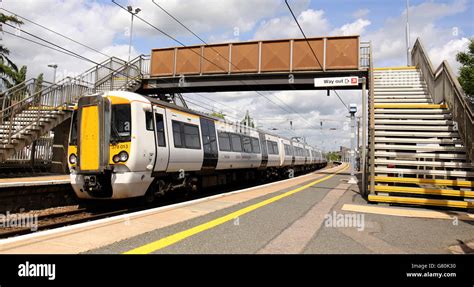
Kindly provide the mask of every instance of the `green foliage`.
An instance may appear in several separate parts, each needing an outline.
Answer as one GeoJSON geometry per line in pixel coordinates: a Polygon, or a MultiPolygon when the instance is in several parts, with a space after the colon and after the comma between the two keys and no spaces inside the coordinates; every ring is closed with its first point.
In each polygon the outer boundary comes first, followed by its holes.
{"type": "Polygon", "coordinates": [[[218,112],[214,112],[210,115],[212,116],[223,119],[225,119],[225,114],[218,112]]]}
{"type": "Polygon", "coordinates": [[[340,161],[341,159],[340,154],[339,156],[338,152],[328,152],[326,155],[326,156],[329,162],[330,161],[340,161]]]}
{"type": "Polygon", "coordinates": [[[467,95],[471,97],[472,101],[474,98],[474,38],[470,39],[470,44],[467,51],[458,53],[456,57],[457,61],[462,64],[460,71],[459,81],[463,89],[467,95]]]}
{"type": "MultiPolygon", "coordinates": [[[[7,48],[0,44],[0,81],[4,87],[8,89],[25,81],[26,79],[27,67],[23,66],[19,69],[8,57],[10,52],[7,48]]],[[[15,16],[10,16],[0,13],[0,23],[7,23],[20,25],[24,23],[15,16]]]]}

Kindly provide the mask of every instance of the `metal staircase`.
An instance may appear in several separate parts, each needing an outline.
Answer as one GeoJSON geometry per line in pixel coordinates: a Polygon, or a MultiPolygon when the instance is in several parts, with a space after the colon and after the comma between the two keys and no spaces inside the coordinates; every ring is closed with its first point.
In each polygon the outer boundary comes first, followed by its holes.
{"type": "Polygon", "coordinates": [[[45,82],[39,83],[34,79],[20,84],[0,94],[1,105],[0,116],[0,163],[23,160],[18,154],[29,154],[24,152],[34,141],[40,138],[61,123],[70,117],[72,108],[79,98],[86,94],[110,90],[122,90],[135,91],[141,87],[141,79],[149,75],[149,57],[141,55],[129,63],[117,58],[111,58],[105,61],[76,77],[68,77],[55,84],[45,82]]]}
{"type": "Polygon", "coordinates": [[[432,96],[420,70],[415,67],[402,67],[389,69],[374,69],[373,74],[373,103],[371,119],[373,123],[370,164],[371,170],[370,192],[368,196],[369,201],[398,204],[441,206],[455,208],[474,208],[474,166],[470,160],[459,130],[458,124],[454,119],[447,103],[434,103],[432,96]]]}

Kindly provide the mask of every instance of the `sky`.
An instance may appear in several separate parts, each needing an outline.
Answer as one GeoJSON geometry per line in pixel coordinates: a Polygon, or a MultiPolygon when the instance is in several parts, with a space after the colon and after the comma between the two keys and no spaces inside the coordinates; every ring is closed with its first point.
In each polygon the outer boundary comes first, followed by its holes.
{"type": "MultiPolygon", "coordinates": [[[[349,146],[349,126],[346,108],[334,94],[328,97],[325,91],[275,91],[262,93],[276,103],[271,102],[254,92],[245,92],[198,94],[186,94],[185,98],[199,105],[188,103],[191,108],[207,112],[213,111],[225,113],[228,119],[234,120],[243,118],[247,109],[260,128],[288,137],[303,136],[307,142],[326,151],[339,149],[340,145],[349,146]]],[[[361,35],[361,41],[372,41],[374,61],[376,67],[406,65],[405,25],[406,21],[406,0],[369,1],[335,0],[330,1],[288,0],[307,36],[346,35],[361,35]]],[[[261,40],[302,37],[283,0],[155,0],[208,43],[215,43],[233,41],[261,40]]],[[[107,55],[127,59],[129,47],[130,15],[108,0],[0,0],[0,7],[66,35],[107,55]]],[[[410,41],[412,45],[419,36],[436,68],[444,59],[449,62],[455,72],[460,68],[454,57],[458,52],[467,49],[468,41],[474,34],[474,12],[472,0],[412,0],[409,5],[410,41]]],[[[16,64],[28,66],[28,78],[34,77],[43,72],[46,80],[53,81],[53,71],[47,64],[58,64],[57,79],[80,74],[93,66],[90,62],[80,60],[34,44],[5,33],[0,33],[2,44],[11,50],[11,57],[16,64]]],[[[201,42],[153,4],[151,0],[115,0],[123,6],[130,5],[141,9],[138,15],[187,45],[201,44],[201,42]]],[[[133,32],[132,58],[141,54],[149,55],[152,48],[174,47],[180,45],[135,17],[133,32]]],[[[30,23],[26,23],[20,28],[98,62],[106,60],[105,56],[64,39],[30,23]]],[[[361,91],[338,91],[345,104],[355,103],[361,112],[361,91]]],[[[30,37],[4,25],[3,30],[25,37],[30,37]]]]}

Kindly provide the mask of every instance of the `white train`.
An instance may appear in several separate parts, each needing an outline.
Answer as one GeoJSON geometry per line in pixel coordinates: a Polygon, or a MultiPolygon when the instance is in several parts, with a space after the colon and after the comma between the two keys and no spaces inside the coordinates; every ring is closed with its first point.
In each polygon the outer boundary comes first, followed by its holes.
{"type": "Polygon", "coordinates": [[[181,188],[192,190],[249,179],[283,176],[296,172],[309,171],[326,166],[326,161],[319,150],[308,145],[288,139],[260,130],[230,122],[152,98],[133,93],[121,91],[110,91],[80,98],[73,114],[69,142],[68,157],[72,187],[80,199],[119,199],[144,196],[150,201],[157,195],[181,188]]]}

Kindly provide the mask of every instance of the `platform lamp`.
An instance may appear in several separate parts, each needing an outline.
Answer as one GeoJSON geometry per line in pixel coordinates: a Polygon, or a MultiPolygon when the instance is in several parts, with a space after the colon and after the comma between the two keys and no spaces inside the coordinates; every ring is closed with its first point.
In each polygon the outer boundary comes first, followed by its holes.
{"type": "Polygon", "coordinates": [[[354,172],[355,162],[355,146],[354,142],[356,137],[355,136],[355,115],[357,111],[357,105],[355,104],[350,104],[349,109],[350,117],[351,121],[350,142],[351,149],[350,151],[351,171],[351,176],[349,181],[347,182],[350,184],[356,184],[359,182],[358,181],[355,176],[354,172]]]}
{"type": "Polygon", "coordinates": [[[57,64],[50,64],[47,66],[54,69],[53,79],[53,83],[56,83],[56,73],[58,66],[57,64]]]}
{"type": "Polygon", "coordinates": [[[131,49],[133,36],[133,24],[134,16],[140,12],[142,10],[139,8],[135,8],[134,10],[132,6],[127,6],[127,9],[128,11],[131,15],[131,23],[130,32],[129,47],[128,58],[128,62],[130,62],[131,53],[131,49]]]}

